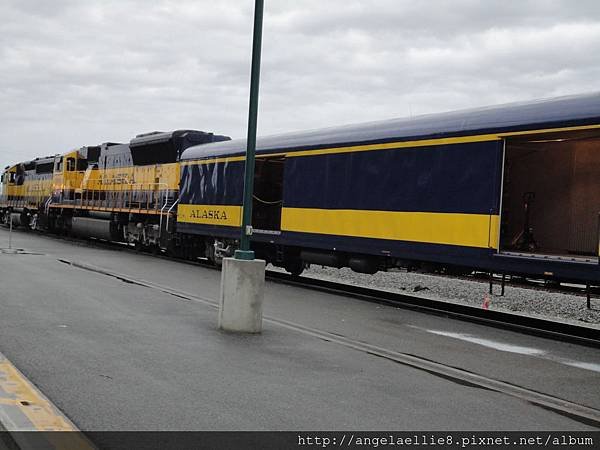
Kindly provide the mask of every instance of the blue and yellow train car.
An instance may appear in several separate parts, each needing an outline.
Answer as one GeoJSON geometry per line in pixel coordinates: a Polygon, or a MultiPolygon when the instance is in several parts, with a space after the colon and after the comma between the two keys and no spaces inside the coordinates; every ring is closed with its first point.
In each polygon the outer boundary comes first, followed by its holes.
{"type": "MultiPolygon", "coordinates": [[[[600,211],[600,93],[393,120],[267,137],[258,140],[253,211],[253,248],[266,260],[298,274],[307,263],[349,268],[368,273],[396,266],[463,272],[478,270],[598,284],[600,280],[598,253],[598,215],[600,211]]],[[[182,155],[177,230],[183,240],[204,241],[206,255],[213,258],[228,255],[235,249],[240,231],[245,153],[244,139],[191,147],[182,155]]]]}

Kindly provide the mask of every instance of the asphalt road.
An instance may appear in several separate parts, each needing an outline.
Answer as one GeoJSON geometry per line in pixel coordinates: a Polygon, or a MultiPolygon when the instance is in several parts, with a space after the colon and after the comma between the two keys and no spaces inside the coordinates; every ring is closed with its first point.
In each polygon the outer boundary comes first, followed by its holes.
{"type": "MultiPolygon", "coordinates": [[[[208,269],[130,252],[101,249],[17,231],[12,244],[33,254],[0,254],[0,350],[82,430],[288,430],[292,429],[431,430],[586,430],[590,425],[507,395],[462,384],[268,322],[262,335],[246,336],[218,332],[216,310],[206,305],[56,261],[60,259],[85,263],[211,299],[218,299],[220,272],[208,269]]],[[[336,296],[270,283],[266,284],[265,313],[273,317],[457,367],[600,409],[600,353],[596,350],[336,296]]],[[[0,227],[0,247],[6,247],[7,231],[0,227]]]]}

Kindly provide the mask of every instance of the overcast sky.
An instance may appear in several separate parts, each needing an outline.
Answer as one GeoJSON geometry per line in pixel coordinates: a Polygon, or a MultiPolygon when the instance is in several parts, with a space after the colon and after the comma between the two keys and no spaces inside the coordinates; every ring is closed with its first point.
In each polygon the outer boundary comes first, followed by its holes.
{"type": "MultiPolygon", "coordinates": [[[[466,0],[429,1],[376,0],[265,0],[259,135],[406,116],[515,101],[600,90],[600,0],[581,1],[523,0],[518,1],[466,0]]],[[[253,0],[193,0],[161,1],[157,0],[0,0],[0,167],[11,163],[107,141],[127,141],[137,134],[148,131],[193,128],[241,138],[246,134],[251,47],[253,0]]]]}

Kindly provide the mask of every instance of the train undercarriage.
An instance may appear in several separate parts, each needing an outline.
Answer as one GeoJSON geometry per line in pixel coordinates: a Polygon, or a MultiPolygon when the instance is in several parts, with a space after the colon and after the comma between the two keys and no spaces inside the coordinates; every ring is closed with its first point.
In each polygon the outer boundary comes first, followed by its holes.
{"type": "MultiPolygon", "coordinates": [[[[12,223],[13,228],[36,230],[80,238],[125,243],[141,251],[166,254],[172,257],[189,260],[205,259],[216,266],[220,266],[223,258],[232,256],[238,247],[238,239],[177,232],[175,218],[152,214],[142,214],[108,211],[81,210],[66,208],[45,208],[11,207],[0,209],[0,223],[7,227],[12,223]]],[[[505,267],[488,267],[468,261],[463,264],[453,264],[441,261],[424,261],[414,259],[372,255],[349,251],[320,249],[278,244],[272,240],[254,239],[253,246],[256,256],[294,275],[299,275],[311,265],[341,268],[347,267],[358,273],[373,274],[379,271],[398,269],[416,272],[442,274],[454,276],[466,276],[478,272],[503,274],[541,280],[557,285],[561,282],[579,283],[592,286],[598,285],[591,279],[587,280],[551,273],[537,275],[513,268],[513,264],[509,261],[505,267]]]]}
{"type": "MultiPolygon", "coordinates": [[[[204,258],[216,265],[221,265],[223,258],[232,256],[238,247],[238,240],[216,236],[206,236],[174,232],[175,221],[160,216],[117,212],[76,210],[67,208],[50,208],[46,211],[24,208],[6,208],[0,211],[0,222],[8,227],[12,216],[12,226],[16,228],[45,231],[61,235],[66,235],[84,239],[90,238],[108,241],[126,243],[140,250],[150,251],[155,253],[162,252],[174,257],[192,260],[204,258]]],[[[358,272],[371,274],[395,265],[393,259],[340,252],[332,252],[303,249],[299,247],[280,245],[259,241],[252,244],[257,257],[298,276],[309,264],[337,267],[349,267],[358,272]]],[[[410,267],[417,270],[417,263],[412,263],[410,267]]]]}

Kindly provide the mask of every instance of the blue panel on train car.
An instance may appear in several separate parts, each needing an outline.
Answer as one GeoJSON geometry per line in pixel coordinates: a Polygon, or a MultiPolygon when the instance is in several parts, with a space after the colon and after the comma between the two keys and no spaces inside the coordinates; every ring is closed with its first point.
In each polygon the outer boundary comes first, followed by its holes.
{"type": "Polygon", "coordinates": [[[244,161],[236,162],[184,165],[181,166],[180,201],[181,204],[220,205],[238,205],[242,203],[243,195],[244,161]]]}
{"type": "Polygon", "coordinates": [[[285,207],[397,211],[444,212],[479,213],[487,214],[498,209],[499,163],[502,149],[500,141],[389,150],[356,152],[291,158],[287,159],[284,193],[284,203],[285,207]]]}

